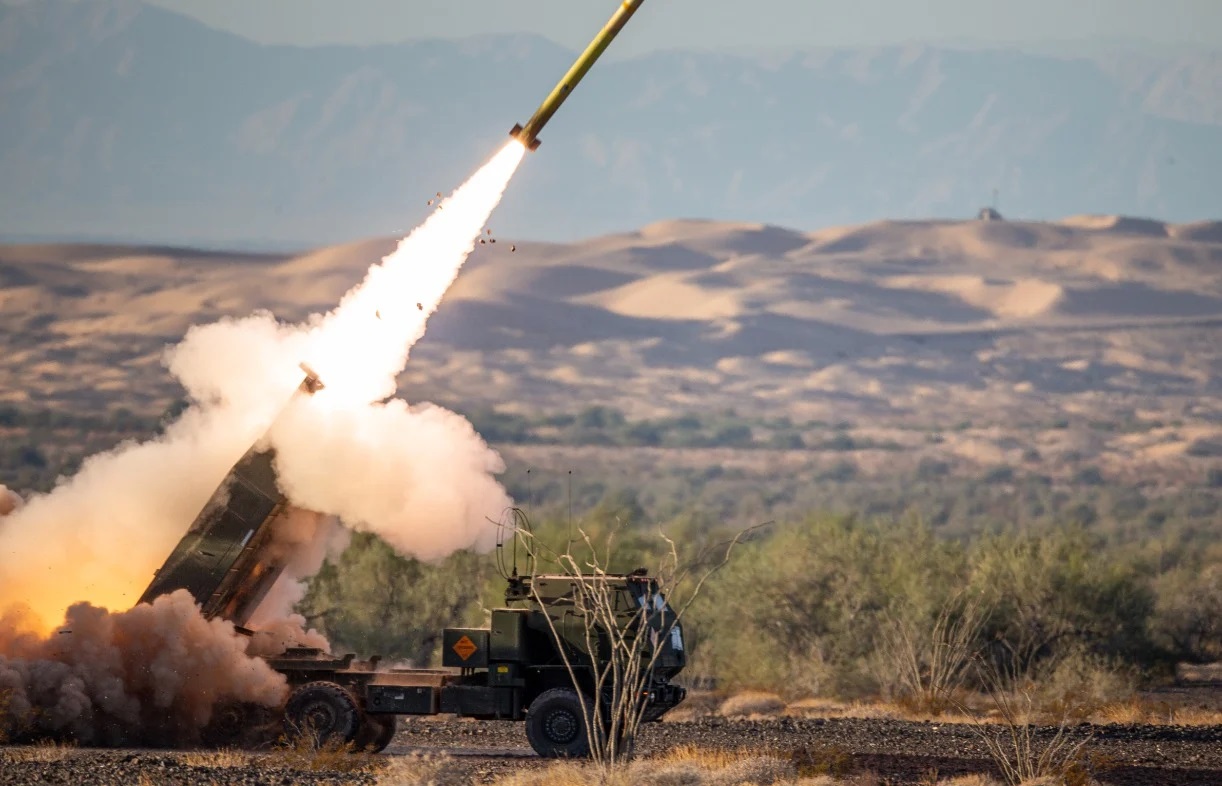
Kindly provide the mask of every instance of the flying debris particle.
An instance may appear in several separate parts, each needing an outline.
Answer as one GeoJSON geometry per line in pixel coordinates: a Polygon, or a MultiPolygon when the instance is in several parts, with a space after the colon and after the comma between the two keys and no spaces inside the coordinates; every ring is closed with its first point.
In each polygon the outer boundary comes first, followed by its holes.
{"type": "Polygon", "coordinates": [[[375,310],[375,315],[377,319],[381,320],[381,317],[380,310],[375,310]]]}
{"type": "Polygon", "coordinates": [[[479,241],[480,244],[485,244],[488,242],[483,238],[482,237],[479,241]]]}
{"type": "Polygon", "coordinates": [[[510,248],[510,252],[515,252],[516,250],[516,244],[511,244],[510,248]]]}
{"type": "Polygon", "coordinates": [[[490,228],[487,228],[486,230],[486,234],[490,236],[491,236],[492,232],[490,228]]]}
{"type": "Polygon", "coordinates": [[[496,241],[496,239],[494,238],[490,238],[489,241],[489,243],[495,243],[496,241]]]}
{"type": "Polygon", "coordinates": [[[422,303],[418,302],[416,303],[418,310],[423,311],[423,308],[422,303]]]}
{"type": "Polygon", "coordinates": [[[433,199],[429,199],[427,202],[427,205],[432,207],[434,199],[433,201],[433,199]]]}

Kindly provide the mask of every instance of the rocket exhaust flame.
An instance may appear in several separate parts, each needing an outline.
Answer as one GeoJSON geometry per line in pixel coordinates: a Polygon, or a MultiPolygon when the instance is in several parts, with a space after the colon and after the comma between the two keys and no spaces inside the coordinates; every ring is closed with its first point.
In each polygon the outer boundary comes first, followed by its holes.
{"type": "Polygon", "coordinates": [[[347,403],[365,403],[380,400],[395,392],[394,377],[405,365],[410,348],[422,337],[428,320],[476,244],[490,215],[500,200],[524,153],[522,146],[512,141],[449,197],[380,264],[370,268],[363,283],[345,295],[338,307],[312,333],[305,361],[328,384],[320,399],[337,398],[347,403]]]}

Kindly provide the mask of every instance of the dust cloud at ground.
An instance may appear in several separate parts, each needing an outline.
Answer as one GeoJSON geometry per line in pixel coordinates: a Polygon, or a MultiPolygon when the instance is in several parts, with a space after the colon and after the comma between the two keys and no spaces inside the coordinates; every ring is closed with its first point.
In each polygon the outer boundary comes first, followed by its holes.
{"type": "Polygon", "coordinates": [[[230,622],[204,620],[189,593],[179,591],[126,611],[112,612],[83,602],[69,608],[62,627],[48,635],[32,632],[19,610],[9,609],[0,620],[0,727],[10,739],[58,737],[88,744],[176,744],[194,740],[211,718],[213,706],[231,698],[277,707],[287,691],[285,678],[246,652],[246,638],[236,635],[230,622]]]}

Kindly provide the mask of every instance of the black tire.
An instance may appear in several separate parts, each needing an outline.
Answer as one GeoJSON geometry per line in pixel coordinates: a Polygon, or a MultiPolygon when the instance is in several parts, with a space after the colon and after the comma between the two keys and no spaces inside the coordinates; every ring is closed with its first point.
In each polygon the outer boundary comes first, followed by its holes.
{"type": "MultiPolygon", "coordinates": [[[[530,705],[525,718],[526,734],[531,746],[542,758],[584,758],[590,756],[590,748],[587,736],[588,716],[582,709],[582,703],[576,691],[569,688],[554,688],[542,692],[530,705]]],[[[587,710],[592,705],[588,698],[585,702],[587,710]]]]}
{"type": "Polygon", "coordinates": [[[306,684],[294,691],[286,705],[284,723],[285,735],[291,743],[304,738],[319,746],[330,743],[347,743],[353,741],[360,726],[361,712],[356,701],[348,691],[339,685],[331,682],[320,681],[306,684]]]}
{"type": "Polygon", "coordinates": [[[362,721],[360,730],[357,734],[354,743],[354,750],[372,753],[379,753],[388,746],[398,731],[398,716],[386,714],[366,715],[362,721]]]}

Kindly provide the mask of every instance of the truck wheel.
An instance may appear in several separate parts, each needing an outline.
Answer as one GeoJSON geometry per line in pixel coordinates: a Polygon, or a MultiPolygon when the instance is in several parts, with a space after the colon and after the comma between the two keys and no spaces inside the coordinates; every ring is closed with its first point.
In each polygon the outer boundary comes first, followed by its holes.
{"type": "MultiPolygon", "coordinates": [[[[582,703],[575,690],[567,688],[554,688],[543,692],[529,705],[525,721],[527,737],[532,747],[541,757],[550,758],[568,757],[573,758],[586,757],[591,754],[587,737],[587,715],[582,710],[582,703]]],[[[587,698],[585,703],[588,709],[591,703],[587,698]]]]}
{"type": "Polygon", "coordinates": [[[362,721],[360,730],[357,734],[354,743],[354,750],[374,753],[381,752],[390,744],[398,730],[398,715],[378,714],[376,715],[366,715],[362,721]]]}
{"type": "Polygon", "coordinates": [[[343,743],[352,742],[358,729],[361,713],[355,700],[349,692],[339,685],[331,682],[320,681],[306,684],[293,692],[286,705],[284,726],[286,736],[290,742],[295,742],[304,737],[317,746],[336,742],[343,743]]]}
{"type": "Polygon", "coordinates": [[[201,732],[201,742],[205,747],[224,748],[236,747],[245,748],[258,748],[270,743],[276,737],[276,713],[270,708],[247,702],[233,701],[224,703],[214,708],[211,720],[201,732]]]}

